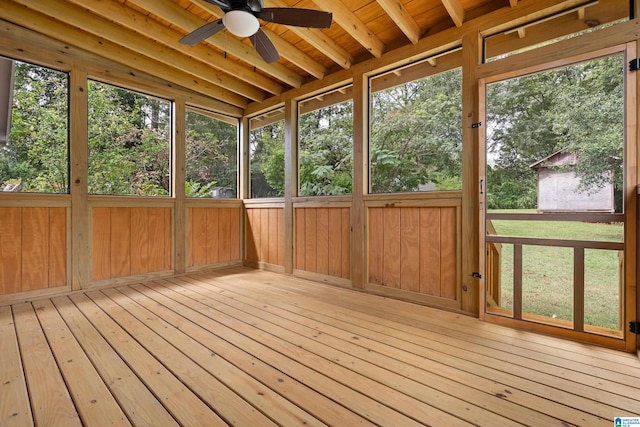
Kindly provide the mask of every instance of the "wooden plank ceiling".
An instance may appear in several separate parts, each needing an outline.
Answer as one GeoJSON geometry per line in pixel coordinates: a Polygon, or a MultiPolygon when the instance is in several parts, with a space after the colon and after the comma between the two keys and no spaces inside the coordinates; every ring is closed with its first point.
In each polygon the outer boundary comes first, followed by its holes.
{"type": "MultiPolygon", "coordinates": [[[[280,25],[261,21],[261,26],[282,56],[279,61],[268,64],[255,52],[248,39],[241,39],[224,30],[193,47],[178,43],[182,37],[205,23],[219,19],[224,14],[220,8],[204,0],[3,0],[0,16],[5,21],[29,28],[70,45],[81,48],[242,109],[252,102],[261,101],[342,70],[347,70],[358,64],[405,46],[419,43],[424,38],[443,31],[464,26],[466,22],[497,11],[532,6],[536,0],[265,0],[264,7],[289,7],[319,9],[333,13],[333,23],[329,29],[311,29],[280,25]]],[[[548,10],[574,8],[584,3],[579,1],[545,1],[548,10]]],[[[575,20],[581,19],[580,13],[575,13],[575,20]]]]}

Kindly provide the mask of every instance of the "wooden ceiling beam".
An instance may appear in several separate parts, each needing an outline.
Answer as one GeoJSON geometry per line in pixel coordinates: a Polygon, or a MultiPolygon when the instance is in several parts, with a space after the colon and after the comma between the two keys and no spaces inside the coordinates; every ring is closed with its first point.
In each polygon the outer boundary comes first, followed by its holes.
{"type": "Polygon", "coordinates": [[[92,52],[117,63],[133,67],[147,74],[156,76],[174,84],[241,108],[246,108],[248,101],[245,97],[234,93],[205,81],[197,79],[192,75],[137,53],[127,48],[95,35],[70,26],[59,20],[8,0],[5,0],[0,11],[0,18],[40,33],[59,41],[92,52]]]}
{"type": "MultiPolygon", "coordinates": [[[[266,27],[261,27],[265,33],[273,43],[281,57],[282,57],[320,80],[326,75],[327,71],[325,67],[297,48],[266,27]]],[[[221,18],[224,14],[219,8],[214,6],[210,3],[200,0],[191,0],[196,4],[217,18],[221,18]]]]}
{"type": "MultiPolygon", "coordinates": [[[[301,38],[344,69],[349,69],[354,61],[352,55],[327,36],[319,29],[291,26],[287,26],[287,29],[301,38]]],[[[283,0],[264,0],[265,7],[289,7],[283,0]]]]}
{"type": "MultiPolygon", "coordinates": [[[[176,52],[180,52],[185,47],[178,42],[183,35],[168,28],[140,13],[125,7],[121,3],[111,0],[68,0],[71,2],[100,16],[109,17],[110,21],[136,32],[144,28],[144,39],[149,38],[153,41],[150,48],[150,43],[131,43],[129,47],[143,54],[147,54],[151,57],[162,62],[169,61],[168,64],[176,67],[253,100],[261,100],[265,98],[265,92],[255,84],[251,84],[235,77],[232,73],[241,74],[244,69],[244,75],[248,74],[246,69],[238,64],[233,64],[228,71],[219,65],[223,59],[220,54],[213,58],[210,49],[195,49],[190,56],[201,62],[185,61],[177,62],[173,61],[175,55],[168,56],[155,45],[159,43],[172,49],[176,52]],[[215,73],[214,70],[222,71],[224,74],[215,73]]],[[[120,34],[119,40],[112,40],[118,44],[126,34],[120,34]]],[[[271,83],[269,89],[284,90],[282,86],[274,88],[271,83]]],[[[263,76],[263,83],[272,81],[263,76]]],[[[107,37],[103,32],[98,34],[107,37]]]]}
{"type": "MultiPolygon", "coordinates": [[[[179,39],[183,37],[182,33],[172,30],[140,13],[136,13],[133,9],[125,7],[117,1],[79,0],[69,0],[100,15],[107,16],[111,20],[132,30],[137,31],[143,28],[146,35],[156,41],[179,51],[183,51],[185,46],[179,43],[179,39]]],[[[238,79],[272,94],[281,94],[285,87],[267,76],[256,73],[251,69],[234,62],[224,60],[223,56],[217,54],[205,46],[197,46],[189,50],[189,56],[204,63],[209,67],[222,71],[234,79],[238,79]]]]}
{"type": "Polygon", "coordinates": [[[377,0],[378,3],[398,26],[412,43],[415,44],[419,41],[421,34],[420,28],[410,14],[409,14],[400,0],[377,0]]]}
{"type": "MultiPolygon", "coordinates": [[[[292,87],[300,87],[304,79],[299,75],[285,66],[279,63],[268,64],[256,53],[253,47],[232,36],[228,37],[223,33],[219,33],[214,36],[207,39],[208,42],[222,50],[227,52],[248,64],[281,81],[292,87]]],[[[207,23],[205,20],[191,13],[172,1],[144,0],[129,0],[129,2],[134,4],[163,19],[183,29],[188,33],[207,23]]],[[[183,52],[188,55],[190,50],[186,45],[183,52]]]]}
{"type": "Polygon", "coordinates": [[[465,16],[465,11],[462,5],[459,0],[441,0],[451,18],[456,26],[456,27],[460,27],[463,25],[465,16]]]}
{"type": "Polygon", "coordinates": [[[333,20],[374,56],[377,58],[381,57],[385,47],[381,40],[371,32],[363,22],[340,0],[314,0],[314,3],[323,10],[332,12],[333,16],[333,20]]]}

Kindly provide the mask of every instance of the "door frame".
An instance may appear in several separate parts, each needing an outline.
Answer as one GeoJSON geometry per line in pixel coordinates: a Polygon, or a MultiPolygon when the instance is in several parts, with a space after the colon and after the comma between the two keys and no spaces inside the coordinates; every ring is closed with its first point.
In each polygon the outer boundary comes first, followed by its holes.
{"type": "Polygon", "coordinates": [[[562,42],[481,65],[476,69],[479,79],[479,116],[482,123],[486,123],[486,84],[581,62],[599,57],[620,53],[624,54],[625,68],[625,185],[623,197],[625,205],[624,220],[624,277],[623,304],[624,318],[622,339],[584,332],[579,332],[554,326],[519,320],[486,312],[487,271],[486,220],[486,131],[479,132],[478,169],[480,186],[479,191],[479,266],[482,273],[479,283],[479,318],[495,323],[598,344],[631,352],[637,351],[640,358],[640,339],[628,329],[628,322],[637,318],[640,311],[640,295],[637,291],[638,239],[638,196],[640,189],[638,185],[638,122],[637,113],[640,109],[640,98],[636,90],[640,85],[640,71],[635,74],[626,67],[631,58],[636,58],[636,42],[607,46],[604,42],[599,44],[586,44],[581,48],[582,52],[576,52],[574,38],[571,44],[562,42]]]}

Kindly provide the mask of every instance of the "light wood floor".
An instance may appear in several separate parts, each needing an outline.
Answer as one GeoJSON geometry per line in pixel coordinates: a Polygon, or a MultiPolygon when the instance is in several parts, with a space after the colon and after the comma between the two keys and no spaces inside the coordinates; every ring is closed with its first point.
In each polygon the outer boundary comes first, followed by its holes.
{"type": "Polygon", "coordinates": [[[423,425],[542,426],[564,425],[611,426],[615,416],[640,416],[640,363],[636,356],[500,327],[467,317],[267,272],[239,268],[44,300],[0,307],[0,426],[72,426],[77,425],[196,426],[238,425],[256,427],[275,425],[328,425],[341,426],[374,425],[398,427],[423,425]]]}

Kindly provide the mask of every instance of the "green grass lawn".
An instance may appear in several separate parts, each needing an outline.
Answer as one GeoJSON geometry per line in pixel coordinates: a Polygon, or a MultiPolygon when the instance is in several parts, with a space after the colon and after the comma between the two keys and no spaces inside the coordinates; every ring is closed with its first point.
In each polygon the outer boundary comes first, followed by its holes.
{"type": "MultiPolygon", "coordinates": [[[[573,317],[573,249],[537,246],[523,246],[523,312],[571,321],[573,317]]],[[[619,251],[585,249],[585,324],[618,330],[620,325],[619,313],[620,309],[619,251]]],[[[621,242],[623,235],[623,224],[598,224],[578,222],[556,222],[491,220],[499,235],[528,237],[621,242]]],[[[501,307],[512,309],[513,293],[513,245],[502,244],[501,281],[501,307]]]]}

